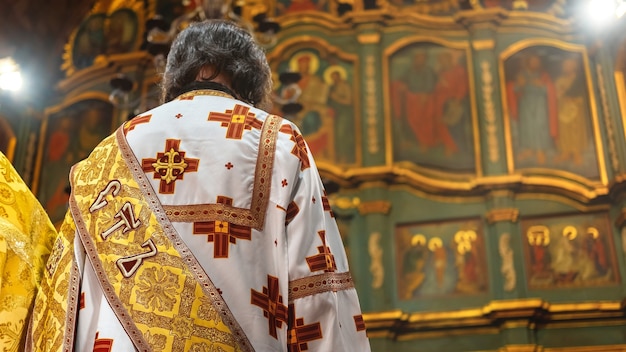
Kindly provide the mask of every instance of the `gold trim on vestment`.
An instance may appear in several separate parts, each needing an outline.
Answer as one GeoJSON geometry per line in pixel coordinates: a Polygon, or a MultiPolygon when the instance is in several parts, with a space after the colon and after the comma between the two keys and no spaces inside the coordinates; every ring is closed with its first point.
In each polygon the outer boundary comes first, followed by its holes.
{"type": "Polygon", "coordinates": [[[288,300],[290,303],[297,299],[326,292],[335,292],[354,288],[354,283],[352,278],[350,272],[336,273],[331,272],[300,278],[289,282],[288,300]]]}
{"type": "Polygon", "coordinates": [[[214,96],[228,98],[232,99],[236,99],[231,95],[227,93],[215,90],[207,89],[198,89],[200,90],[195,90],[181,94],[176,98],[173,100],[183,100],[191,98],[192,99],[196,96],[214,96]]]}

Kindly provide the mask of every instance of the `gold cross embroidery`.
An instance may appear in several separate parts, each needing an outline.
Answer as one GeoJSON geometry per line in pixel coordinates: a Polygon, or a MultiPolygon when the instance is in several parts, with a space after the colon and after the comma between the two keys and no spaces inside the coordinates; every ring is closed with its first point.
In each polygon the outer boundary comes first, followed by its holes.
{"type": "Polygon", "coordinates": [[[166,194],[173,194],[175,190],[175,181],[183,179],[186,172],[196,172],[198,169],[199,159],[189,158],[185,158],[185,152],[179,150],[180,144],[180,140],[172,139],[166,139],[165,152],[158,152],[156,158],[147,158],[142,160],[142,168],[144,172],[154,172],[154,178],[161,180],[159,189],[159,193],[166,194]]]}

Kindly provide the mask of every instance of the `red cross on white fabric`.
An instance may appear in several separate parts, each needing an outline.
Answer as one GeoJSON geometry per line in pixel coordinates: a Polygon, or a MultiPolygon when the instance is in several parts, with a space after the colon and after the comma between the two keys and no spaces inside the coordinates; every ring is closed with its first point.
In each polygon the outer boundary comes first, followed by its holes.
{"type": "Polygon", "coordinates": [[[328,199],[326,191],[323,191],[322,202],[324,211],[328,211],[331,217],[334,217],[334,213],[330,205],[329,199],[328,199]]]}
{"type": "Polygon", "coordinates": [[[353,318],[355,322],[356,331],[362,331],[366,330],[366,327],[363,316],[361,315],[354,315],[353,318]]]}
{"type": "Polygon", "coordinates": [[[165,151],[157,153],[156,159],[150,158],[142,159],[142,168],[145,173],[154,172],[154,179],[160,179],[159,193],[164,194],[173,194],[175,191],[175,182],[184,178],[184,174],[190,172],[196,172],[198,169],[199,159],[189,158],[185,158],[185,152],[179,150],[181,140],[175,139],[167,139],[165,145],[165,151]]]}
{"type": "Polygon", "coordinates": [[[310,162],[308,156],[308,149],[305,141],[302,135],[296,130],[291,127],[291,125],[288,124],[281,126],[280,131],[287,134],[291,134],[291,140],[296,143],[292,149],[291,153],[300,159],[301,163],[301,170],[305,170],[305,169],[310,167],[310,162]]]}
{"type": "Polygon", "coordinates": [[[313,272],[323,270],[326,272],[333,272],[337,270],[335,259],[329,248],[326,244],[325,232],[326,231],[322,230],[317,232],[322,241],[322,246],[317,247],[319,253],[315,255],[307,257],[306,258],[307,263],[312,273],[313,272]]]}
{"type": "Polygon", "coordinates": [[[111,352],[114,340],[109,338],[99,338],[99,332],[96,332],[96,334],[94,342],[93,352],[111,352]]]}
{"type": "Polygon", "coordinates": [[[278,278],[268,275],[267,278],[268,283],[266,288],[264,286],[261,293],[251,288],[251,304],[259,307],[263,309],[264,317],[268,319],[269,329],[269,334],[273,337],[277,339],[277,328],[282,328],[283,323],[287,323],[288,317],[287,306],[284,305],[282,295],[280,295],[280,290],[278,278]]]}
{"type": "MultiPolygon", "coordinates": [[[[224,221],[216,221],[194,222],[193,227],[193,235],[207,235],[207,242],[214,242],[214,258],[228,258],[230,244],[236,244],[237,239],[244,240],[251,240],[251,227],[235,224],[224,221]]],[[[232,198],[222,196],[218,196],[217,203],[225,204],[231,206],[232,206],[232,198]]]]}
{"type": "Polygon", "coordinates": [[[249,107],[237,104],[232,110],[226,110],[225,113],[211,112],[208,118],[209,121],[217,121],[222,123],[221,126],[227,128],[226,138],[231,139],[241,139],[243,135],[244,130],[250,130],[253,128],[260,129],[264,125],[262,121],[255,118],[255,114],[251,112],[249,107]]]}
{"type": "Polygon", "coordinates": [[[288,352],[299,352],[308,350],[308,342],[323,338],[321,326],[320,322],[305,325],[304,318],[296,318],[295,308],[294,304],[289,304],[289,311],[288,334],[288,352]]]}
{"type": "Polygon", "coordinates": [[[132,119],[124,124],[123,131],[124,135],[125,135],[130,131],[134,129],[138,124],[148,123],[151,119],[152,115],[145,115],[143,116],[137,116],[132,119]]]}

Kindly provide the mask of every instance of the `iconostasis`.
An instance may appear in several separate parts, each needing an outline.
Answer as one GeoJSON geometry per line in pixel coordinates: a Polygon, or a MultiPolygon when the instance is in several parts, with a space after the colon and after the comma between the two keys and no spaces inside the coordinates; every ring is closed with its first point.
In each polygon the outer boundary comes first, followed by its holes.
{"type": "MultiPolygon", "coordinates": [[[[265,44],[274,79],[274,111],[298,124],[323,176],[343,237],[374,351],[565,351],[576,345],[579,351],[626,350],[624,299],[625,295],[626,209],[623,196],[626,173],[626,130],[621,117],[626,111],[626,28],[602,34],[588,30],[567,0],[502,1],[358,0],[247,0],[240,13],[245,20],[262,13],[280,25],[280,31],[265,44]],[[281,80],[285,73],[298,73],[296,82],[281,80]],[[295,100],[289,93],[295,83],[300,91],[295,100]],[[300,108],[292,110],[285,107],[295,102],[300,108]]],[[[23,165],[32,165],[32,188],[55,222],[60,222],[66,209],[68,169],[125,120],[158,104],[159,63],[146,49],[146,21],[159,13],[167,24],[198,9],[195,1],[99,1],[68,40],[64,57],[65,78],[58,86],[65,99],[49,106],[25,134],[2,128],[0,147],[3,152],[17,150],[23,165]],[[110,79],[122,74],[133,83],[123,100],[114,94],[110,79]],[[26,153],[28,135],[36,135],[36,153],[26,153]]]]}

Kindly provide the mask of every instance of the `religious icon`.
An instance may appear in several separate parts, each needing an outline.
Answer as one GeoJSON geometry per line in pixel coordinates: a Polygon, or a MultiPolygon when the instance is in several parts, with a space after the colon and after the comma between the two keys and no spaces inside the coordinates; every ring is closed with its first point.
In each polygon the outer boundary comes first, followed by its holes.
{"type": "Polygon", "coordinates": [[[271,62],[274,73],[274,79],[278,78],[278,87],[273,97],[274,105],[274,113],[281,115],[294,122],[299,128],[306,139],[310,150],[318,161],[345,164],[354,164],[356,160],[357,133],[355,129],[356,118],[354,108],[354,91],[352,67],[351,63],[337,56],[329,55],[317,50],[308,48],[295,51],[284,60],[280,62],[271,62]]]}
{"type": "Polygon", "coordinates": [[[100,100],[91,99],[81,101],[48,116],[45,130],[42,130],[42,137],[40,151],[38,170],[40,171],[37,180],[37,196],[53,222],[61,221],[67,209],[67,204],[69,197],[69,185],[68,176],[71,166],[88,156],[92,149],[112,131],[113,108],[111,104],[100,100]]]}
{"type": "Polygon", "coordinates": [[[401,300],[409,300],[421,297],[431,297],[443,295],[474,295],[486,292],[487,286],[487,270],[485,256],[484,240],[480,223],[474,220],[468,221],[452,221],[448,222],[408,225],[404,225],[397,228],[396,235],[398,295],[401,300]]]}
{"type": "Polygon", "coordinates": [[[516,169],[543,167],[564,170],[592,179],[598,179],[600,175],[588,89],[582,55],[553,47],[543,46],[534,46],[522,50],[513,54],[504,61],[505,106],[510,134],[513,161],[516,169]]]}
{"type": "Polygon", "coordinates": [[[444,171],[475,173],[476,167],[474,136],[467,57],[465,50],[450,48],[438,44],[428,43],[416,43],[402,48],[391,55],[389,59],[389,93],[394,161],[404,161],[444,171]]]}
{"type": "Polygon", "coordinates": [[[105,25],[106,15],[101,13],[89,16],[80,26],[76,34],[74,41],[72,53],[72,63],[78,70],[92,65],[96,56],[106,53],[105,25]]]}
{"type": "Polygon", "coordinates": [[[138,29],[138,22],[137,15],[131,9],[120,9],[109,15],[107,20],[108,24],[106,34],[107,50],[107,54],[112,54],[128,52],[132,50],[136,42],[138,29]]]}
{"type": "Polygon", "coordinates": [[[604,214],[582,214],[584,215],[561,216],[537,219],[528,219],[521,222],[523,233],[525,237],[524,244],[526,255],[527,275],[529,287],[536,289],[566,287],[586,287],[607,285],[619,282],[619,277],[613,253],[614,249],[608,216],[604,214]]]}

